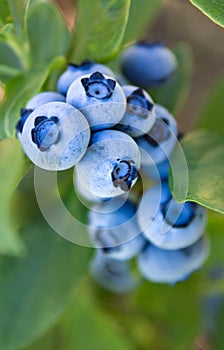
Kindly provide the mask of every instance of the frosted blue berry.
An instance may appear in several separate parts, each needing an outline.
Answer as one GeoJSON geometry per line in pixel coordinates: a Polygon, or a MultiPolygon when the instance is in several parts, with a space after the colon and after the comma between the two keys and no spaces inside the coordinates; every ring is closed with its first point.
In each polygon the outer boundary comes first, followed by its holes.
{"type": "Polygon", "coordinates": [[[88,229],[91,240],[95,248],[102,248],[105,254],[116,259],[129,259],[137,255],[142,249],[145,243],[145,240],[141,234],[141,232],[137,222],[136,213],[136,207],[132,201],[119,197],[103,203],[95,205],[89,212],[88,229]]]}
{"type": "Polygon", "coordinates": [[[32,109],[22,108],[20,111],[20,118],[17,123],[16,126],[17,135],[20,140],[21,136],[25,122],[29,116],[32,112],[33,111],[32,109]]]}
{"type": "Polygon", "coordinates": [[[153,165],[149,165],[143,164],[142,167],[142,171],[147,175],[154,180],[159,181],[159,180],[164,181],[166,181],[168,178],[170,166],[170,163],[168,159],[166,158],[165,160],[159,163],[153,165]]]}
{"type": "Polygon", "coordinates": [[[90,141],[90,145],[85,155],[77,165],[75,171],[80,186],[97,198],[111,198],[125,193],[134,185],[138,177],[138,172],[140,165],[140,155],[138,147],[134,140],[128,135],[120,131],[114,130],[102,130],[93,134],[90,141]]]}
{"type": "Polygon", "coordinates": [[[139,281],[137,276],[131,271],[131,265],[129,260],[118,260],[114,258],[109,257],[105,254],[99,249],[98,249],[90,263],[90,271],[91,275],[97,284],[103,288],[109,291],[116,293],[127,293],[131,291],[137,287],[139,281]]]}
{"type": "Polygon", "coordinates": [[[164,161],[169,158],[173,151],[177,142],[177,134],[178,132],[177,127],[177,123],[173,116],[169,113],[167,109],[162,106],[156,104],[155,107],[156,119],[154,124],[150,131],[144,135],[135,139],[140,148],[142,165],[151,165],[158,164],[164,161]]]}
{"type": "Polygon", "coordinates": [[[148,88],[162,84],[165,81],[173,74],[177,66],[177,61],[174,55],[171,50],[166,47],[160,42],[152,43],[140,42],[126,49],[123,54],[121,60],[121,66],[124,76],[132,83],[142,87],[148,88]]]}
{"type": "Polygon", "coordinates": [[[28,101],[26,105],[26,109],[29,109],[34,110],[44,104],[50,102],[65,102],[66,99],[65,98],[62,94],[56,92],[46,91],[37,94],[28,101]]]}
{"type": "Polygon", "coordinates": [[[126,98],[122,89],[116,80],[99,72],[95,72],[90,75],[83,76],[75,80],[70,87],[67,94],[67,102],[77,108],[84,114],[88,121],[92,130],[97,130],[110,128],[119,122],[122,118],[126,109],[126,98]]]}
{"type": "Polygon", "coordinates": [[[51,148],[50,147],[60,141],[60,134],[59,130],[58,125],[57,125],[59,121],[58,117],[54,116],[48,117],[50,118],[43,116],[39,116],[35,119],[34,123],[34,127],[31,131],[32,140],[37,146],[40,150],[41,151],[46,151],[51,148]]]}
{"type": "Polygon", "coordinates": [[[193,202],[181,203],[176,202],[169,193],[168,184],[163,184],[161,189],[160,185],[154,186],[144,193],[138,211],[138,222],[145,238],[157,246],[164,249],[178,249],[186,247],[197,241],[203,234],[205,230],[207,218],[206,211],[203,207],[193,202]]]}
{"type": "Polygon", "coordinates": [[[84,75],[90,74],[95,72],[97,71],[110,76],[114,78],[114,75],[112,71],[106,66],[89,60],[85,60],[79,64],[75,64],[69,63],[65,72],[64,71],[60,77],[59,77],[57,85],[57,89],[61,94],[66,95],[69,87],[76,79],[84,75]]]}
{"type": "Polygon", "coordinates": [[[177,203],[173,198],[168,201],[165,204],[162,208],[162,211],[165,219],[168,223],[174,227],[186,227],[189,225],[190,221],[192,221],[195,215],[195,209],[197,205],[197,204],[191,202],[179,203],[177,203]]]}
{"type": "Polygon", "coordinates": [[[62,170],[67,169],[75,165],[84,155],[87,149],[90,137],[90,131],[88,123],[84,116],[79,111],[69,104],[62,102],[50,102],[39,107],[30,114],[24,125],[21,140],[21,144],[24,151],[34,164],[46,170],[62,170]]]}
{"type": "Polygon", "coordinates": [[[129,134],[133,137],[141,136],[146,133],[151,129],[155,122],[156,117],[155,114],[155,107],[152,99],[147,92],[135,86],[125,85],[123,89],[127,99],[127,108],[125,113],[122,119],[116,128],[125,132],[129,134]]]}
{"type": "Polygon", "coordinates": [[[140,271],[145,278],[150,281],[160,283],[175,284],[176,282],[184,280],[189,277],[190,274],[199,269],[203,265],[207,258],[209,254],[209,243],[208,238],[204,236],[195,243],[183,249],[175,250],[167,250],[161,249],[151,244],[139,255],[138,262],[138,266],[140,271]]]}

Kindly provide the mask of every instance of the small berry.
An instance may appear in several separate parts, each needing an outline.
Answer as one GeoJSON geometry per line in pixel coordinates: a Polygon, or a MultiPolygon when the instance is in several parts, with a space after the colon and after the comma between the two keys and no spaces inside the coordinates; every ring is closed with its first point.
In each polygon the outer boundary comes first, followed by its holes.
{"type": "Polygon", "coordinates": [[[142,87],[148,88],[160,85],[166,81],[174,72],[177,66],[177,61],[172,51],[159,42],[153,43],[140,42],[126,49],[123,54],[121,60],[121,65],[124,76],[132,83],[142,87]]]}
{"type": "Polygon", "coordinates": [[[16,125],[16,129],[18,137],[20,138],[22,133],[23,127],[25,123],[25,122],[29,116],[33,111],[32,109],[22,108],[20,111],[20,118],[17,123],[16,125]]]}
{"type": "Polygon", "coordinates": [[[34,110],[44,104],[50,102],[65,102],[65,97],[61,94],[56,92],[46,91],[47,92],[42,92],[37,94],[28,101],[26,105],[26,109],[29,109],[34,110]]]}
{"type": "Polygon", "coordinates": [[[112,71],[106,66],[102,64],[96,63],[92,61],[88,60],[84,60],[84,61],[79,64],[80,65],[69,63],[66,71],[62,73],[58,80],[57,86],[57,90],[62,94],[66,96],[68,90],[71,84],[78,78],[84,75],[91,74],[97,71],[103,74],[105,74],[109,76],[114,77],[114,75],[112,71]]]}
{"type": "Polygon", "coordinates": [[[145,242],[137,222],[136,213],[136,206],[130,201],[122,197],[118,197],[106,202],[95,205],[89,212],[88,229],[91,241],[93,242],[94,247],[103,249],[105,255],[119,259],[129,259],[137,255],[142,249],[145,243],[145,242]]]}
{"type": "Polygon", "coordinates": [[[170,167],[170,163],[168,159],[166,158],[165,160],[159,163],[152,165],[147,165],[143,164],[142,167],[142,171],[147,175],[154,180],[159,181],[167,181],[168,179],[169,171],[170,167]]]}
{"type": "Polygon", "coordinates": [[[160,283],[174,284],[179,281],[186,280],[190,274],[197,270],[203,265],[207,258],[209,254],[209,243],[207,237],[203,236],[202,238],[195,243],[183,249],[175,250],[165,250],[157,247],[151,244],[139,255],[138,262],[138,266],[140,271],[144,277],[148,280],[153,282],[160,283]]]}
{"type": "Polygon", "coordinates": [[[169,189],[168,184],[164,183],[162,186],[158,185],[154,186],[144,193],[138,211],[138,221],[143,234],[146,238],[155,245],[163,249],[178,249],[186,247],[194,243],[203,235],[205,228],[207,219],[206,210],[201,206],[193,202],[179,203],[176,202],[169,193],[169,189]]]}
{"type": "Polygon", "coordinates": [[[141,136],[146,133],[151,129],[155,122],[156,117],[155,114],[155,109],[153,101],[147,92],[135,86],[127,85],[122,87],[127,99],[127,108],[125,113],[122,119],[116,128],[129,134],[133,137],[141,136]]]}
{"type": "Polygon", "coordinates": [[[90,75],[83,76],[75,80],[70,87],[67,94],[67,102],[77,108],[84,114],[88,121],[93,131],[97,130],[111,128],[121,120],[126,110],[126,98],[122,89],[116,80],[99,72],[95,72],[90,75]]]}
{"type": "Polygon", "coordinates": [[[144,135],[135,139],[140,148],[142,165],[151,165],[158,164],[164,161],[169,158],[173,151],[177,142],[177,134],[178,132],[177,127],[177,123],[173,116],[168,112],[168,110],[161,106],[156,104],[155,107],[156,119],[154,124],[150,131],[144,135]]]}
{"type": "Polygon", "coordinates": [[[90,137],[90,131],[88,123],[83,115],[79,111],[69,104],[62,102],[50,102],[39,107],[32,112],[24,125],[21,140],[21,144],[25,152],[32,162],[41,168],[48,170],[62,170],[67,169],[75,165],[84,155],[87,149],[90,137]]]}
{"type": "Polygon", "coordinates": [[[134,140],[128,135],[120,131],[114,130],[102,130],[93,134],[90,141],[90,145],[85,155],[75,168],[79,184],[88,192],[92,195],[98,198],[111,198],[123,194],[131,188],[137,180],[138,176],[138,172],[140,165],[140,155],[138,147],[134,140]]]}
{"type": "Polygon", "coordinates": [[[99,249],[98,249],[90,263],[90,269],[91,275],[97,284],[103,288],[109,291],[116,293],[127,293],[135,289],[139,281],[136,275],[131,272],[131,265],[129,260],[119,260],[109,257],[105,254],[99,249]]]}

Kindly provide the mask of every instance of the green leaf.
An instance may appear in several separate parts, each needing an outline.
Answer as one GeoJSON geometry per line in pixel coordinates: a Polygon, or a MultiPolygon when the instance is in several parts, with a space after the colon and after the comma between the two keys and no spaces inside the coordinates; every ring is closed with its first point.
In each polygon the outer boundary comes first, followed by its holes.
{"type": "Polygon", "coordinates": [[[49,350],[55,350],[55,345],[56,339],[58,349],[72,350],[77,349],[82,350],[90,348],[90,344],[92,350],[106,349],[111,350],[132,350],[136,348],[134,346],[130,341],[122,332],[122,328],[118,324],[117,320],[103,309],[98,300],[91,294],[90,285],[82,284],[82,289],[79,288],[75,294],[72,301],[56,326],[49,334],[27,349],[25,350],[36,350],[40,349],[49,350]]]}
{"type": "Polygon", "coordinates": [[[173,49],[173,51],[176,56],[178,64],[177,70],[171,78],[161,86],[157,88],[150,89],[149,93],[150,93],[157,103],[163,105],[174,114],[178,113],[187,98],[190,86],[192,74],[192,54],[191,50],[189,46],[185,44],[177,44],[173,49]]]}
{"type": "Polygon", "coordinates": [[[0,253],[7,254],[20,254],[23,250],[23,245],[18,235],[17,230],[13,221],[13,214],[11,206],[11,199],[12,193],[26,171],[27,169],[25,165],[24,156],[19,143],[18,140],[12,139],[6,139],[0,142],[0,178],[1,176],[0,187],[1,198],[0,205],[0,220],[1,224],[0,235],[0,253]]]}
{"type": "Polygon", "coordinates": [[[9,24],[6,24],[0,28],[0,35],[4,33],[6,33],[11,30],[12,30],[13,26],[14,27],[12,23],[7,23],[9,24]]]}
{"type": "Polygon", "coordinates": [[[5,87],[5,95],[3,100],[0,106],[0,137],[4,138],[8,136],[12,138],[15,134],[15,128],[16,122],[19,117],[19,113],[20,109],[24,107],[27,101],[32,97],[40,90],[51,70],[55,69],[61,66],[64,62],[64,58],[58,57],[52,62],[50,66],[46,65],[37,66],[33,69],[18,76],[8,82],[5,87]]]}
{"type": "MultiPolygon", "coordinates": [[[[27,250],[27,255],[18,260],[6,258],[0,260],[0,307],[1,311],[0,316],[0,348],[6,350],[15,350],[23,348],[35,340],[51,328],[58,319],[70,300],[78,283],[86,270],[89,258],[89,249],[79,247],[68,242],[59,237],[41,218],[41,214],[36,212],[35,221],[23,228],[22,234],[27,250]]],[[[29,201],[28,206],[33,204],[29,201]]]]}
{"type": "Polygon", "coordinates": [[[17,35],[21,35],[23,30],[24,20],[24,16],[27,2],[29,1],[27,0],[8,0],[8,4],[11,16],[12,16],[13,22],[15,27],[15,31],[17,35]]]}
{"type": "Polygon", "coordinates": [[[180,166],[179,158],[175,151],[171,161],[172,171],[171,186],[175,199],[181,202],[187,200],[191,200],[211,209],[224,214],[224,164],[223,160],[224,156],[224,146],[223,137],[207,131],[196,130],[187,135],[181,142],[186,159],[187,168],[180,166]],[[185,192],[186,186],[185,188],[186,181],[189,181],[187,193],[185,192]]]}
{"type": "Polygon", "coordinates": [[[18,69],[5,65],[0,64],[0,81],[4,84],[8,82],[11,78],[13,78],[21,73],[22,72],[18,69]]]}
{"type": "Polygon", "coordinates": [[[1,24],[6,24],[8,21],[10,14],[9,6],[8,4],[8,0],[1,0],[1,4],[0,17],[0,24],[3,25],[1,24]]]}
{"type": "Polygon", "coordinates": [[[26,27],[28,38],[30,44],[31,58],[31,65],[35,66],[36,62],[48,62],[53,59],[57,56],[65,54],[67,50],[70,38],[69,32],[64,21],[60,12],[56,6],[52,2],[48,1],[36,1],[30,5],[27,11],[26,16],[26,27]]]}
{"type": "Polygon", "coordinates": [[[224,74],[222,74],[215,83],[215,84],[212,88],[211,92],[206,98],[206,102],[199,116],[197,126],[204,128],[206,128],[216,132],[224,134],[224,121],[223,117],[224,105],[223,90],[224,92],[224,74]]]}
{"type": "Polygon", "coordinates": [[[124,43],[132,41],[138,39],[145,34],[146,30],[156,17],[162,7],[163,0],[140,0],[142,1],[135,0],[131,0],[131,4],[129,14],[129,16],[124,38],[124,43]]]}
{"type": "Polygon", "coordinates": [[[92,1],[86,0],[79,0],[78,5],[78,10],[76,18],[76,29],[74,35],[72,47],[69,59],[72,61],[78,62],[86,58],[87,58],[99,61],[105,61],[109,60],[117,54],[121,45],[127,22],[130,3],[130,0],[113,0],[109,1],[101,0],[92,1]]]}
{"type": "Polygon", "coordinates": [[[217,24],[223,27],[224,27],[224,5],[223,0],[190,0],[192,4],[196,6],[199,9],[207,16],[213,21],[217,24]]]}
{"type": "Polygon", "coordinates": [[[18,57],[11,46],[6,42],[2,40],[0,42],[0,53],[1,51],[0,60],[0,80],[4,83],[5,83],[11,78],[12,78],[20,73],[21,71],[22,66],[20,61],[18,57]]]}
{"type": "MultiPolygon", "coordinates": [[[[192,344],[200,329],[200,305],[198,301],[198,282],[197,277],[199,277],[196,273],[190,277],[187,281],[176,283],[178,284],[172,286],[163,284],[151,283],[149,281],[145,281],[136,293],[133,305],[133,318],[135,314],[144,316],[148,323],[148,328],[145,324],[145,332],[150,329],[151,333],[148,333],[148,342],[150,342],[150,338],[154,338],[154,346],[147,345],[145,349],[153,348],[165,350],[186,350],[192,348],[192,344]]],[[[133,323],[133,329],[135,329],[135,325],[133,323]]]]}

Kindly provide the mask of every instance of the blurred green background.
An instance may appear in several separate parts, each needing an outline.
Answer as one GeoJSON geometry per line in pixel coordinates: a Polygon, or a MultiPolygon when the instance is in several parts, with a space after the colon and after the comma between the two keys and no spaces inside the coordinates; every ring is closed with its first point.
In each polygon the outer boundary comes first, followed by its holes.
{"type": "MultiPolygon", "coordinates": [[[[92,252],[88,249],[75,246],[56,235],[42,218],[33,190],[33,175],[31,170],[19,186],[13,199],[14,219],[27,251],[23,257],[0,257],[0,350],[93,350],[185,350],[224,350],[223,328],[224,322],[224,216],[210,211],[207,231],[211,240],[211,255],[203,268],[198,272],[194,273],[188,281],[179,283],[174,286],[159,285],[143,281],[138,290],[126,295],[120,296],[109,293],[96,286],[88,275],[88,262],[92,252]]],[[[180,131],[187,132],[199,124],[208,125],[213,130],[212,120],[218,121],[213,129],[224,130],[223,107],[223,86],[224,58],[223,29],[212,22],[186,0],[165,0],[161,8],[153,12],[145,32],[145,37],[152,41],[163,40],[170,48],[182,45],[183,51],[176,48],[187,70],[191,76],[191,55],[193,59],[193,69],[189,89],[183,90],[181,102],[175,109],[175,115],[178,119],[180,131]],[[202,114],[205,120],[197,122],[202,114]],[[217,86],[217,79],[219,87],[213,91],[213,86],[217,86]],[[186,45],[192,49],[192,53],[186,45]]],[[[59,5],[63,11],[65,19],[71,28],[75,22],[76,0],[58,0],[59,5]]],[[[66,176],[72,178],[68,171],[61,180],[65,185],[66,204],[73,213],[79,211],[84,216],[81,207],[75,204],[73,195],[69,191],[71,183],[66,184],[66,176]]],[[[161,98],[168,96],[167,105],[172,104],[176,96],[170,96],[168,90],[161,98]]],[[[19,146],[15,139],[11,147],[12,151],[19,146]]],[[[150,4],[154,1],[139,0],[140,3],[150,4]]],[[[46,72],[38,72],[38,77],[46,72]]]]}

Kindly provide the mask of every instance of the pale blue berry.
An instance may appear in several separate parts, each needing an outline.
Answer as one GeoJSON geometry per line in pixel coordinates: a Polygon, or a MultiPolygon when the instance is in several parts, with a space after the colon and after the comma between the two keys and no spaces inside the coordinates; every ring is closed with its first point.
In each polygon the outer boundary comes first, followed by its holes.
{"type": "Polygon", "coordinates": [[[67,94],[67,102],[69,103],[78,109],[84,114],[88,121],[92,130],[97,130],[111,128],[121,120],[126,110],[126,98],[122,89],[115,79],[112,78],[99,72],[95,72],[92,74],[83,76],[75,80],[70,87],[67,94]]]}
{"type": "Polygon", "coordinates": [[[142,165],[151,165],[158,164],[164,161],[169,158],[173,151],[177,142],[177,134],[178,132],[177,127],[177,123],[173,116],[169,113],[167,109],[162,106],[155,104],[155,112],[157,117],[153,126],[147,134],[143,135],[135,139],[140,148],[142,165]]]}
{"type": "Polygon", "coordinates": [[[90,141],[90,145],[85,155],[76,167],[76,174],[80,186],[97,198],[111,198],[123,194],[128,191],[136,183],[138,176],[138,172],[140,165],[140,155],[138,147],[134,140],[128,135],[120,131],[114,130],[102,130],[93,134],[90,141]]]}
{"type": "Polygon", "coordinates": [[[153,165],[149,165],[143,164],[142,167],[142,171],[147,175],[154,180],[159,181],[166,181],[168,178],[170,166],[170,163],[168,159],[166,158],[165,160],[159,163],[153,165]]]}
{"type": "Polygon", "coordinates": [[[192,202],[182,203],[178,203],[174,200],[169,192],[168,184],[163,184],[161,189],[160,185],[154,186],[144,193],[138,211],[138,221],[144,236],[155,245],[164,249],[178,249],[186,247],[197,241],[204,233],[207,220],[206,210],[201,206],[192,202]]]}
{"type": "Polygon", "coordinates": [[[29,116],[24,125],[21,140],[21,144],[25,152],[32,162],[41,168],[48,170],[62,170],[67,169],[75,165],[84,155],[87,149],[90,137],[90,131],[88,123],[84,116],[79,111],[69,104],[62,102],[51,102],[41,106],[33,111],[29,116]]]}
{"type": "Polygon", "coordinates": [[[90,263],[90,271],[91,275],[97,284],[103,288],[109,291],[116,293],[127,293],[131,291],[136,288],[139,282],[138,278],[131,270],[131,262],[128,260],[118,260],[114,258],[109,257],[105,254],[99,249],[98,249],[90,263]]]}
{"type": "Polygon", "coordinates": [[[138,266],[141,273],[147,280],[154,282],[160,283],[175,284],[176,282],[184,280],[189,277],[190,274],[199,269],[203,265],[207,258],[209,254],[209,242],[207,237],[203,236],[202,238],[192,245],[187,247],[183,249],[175,250],[165,250],[157,247],[151,244],[139,255],[138,262],[138,266]]]}
{"type": "Polygon", "coordinates": [[[132,83],[142,87],[148,88],[159,85],[163,83],[173,74],[177,66],[177,61],[174,55],[171,50],[164,46],[161,42],[149,43],[144,42],[140,42],[128,48],[124,51],[121,60],[121,66],[124,76],[132,83]]]}
{"type": "Polygon", "coordinates": [[[111,257],[122,260],[131,258],[137,255],[142,249],[145,243],[145,240],[141,234],[141,232],[137,222],[136,211],[136,207],[132,201],[119,197],[106,202],[95,205],[89,212],[88,229],[91,240],[95,248],[103,248],[104,253],[111,257]]]}
{"type": "Polygon", "coordinates": [[[56,92],[46,91],[37,94],[30,99],[27,103],[25,108],[28,109],[34,110],[44,104],[50,102],[65,102],[65,96],[64,96],[61,94],[56,92]]]}
{"type": "Polygon", "coordinates": [[[69,63],[65,72],[64,71],[60,77],[59,77],[57,85],[57,89],[61,94],[66,95],[69,87],[76,79],[84,75],[90,74],[95,72],[97,71],[112,77],[114,77],[114,75],[112,71],[106,66],[89,60],[85,60],[79,64],[75,64],[69,63]]]}
{"type": "Polygon", "coordinates": [[[135,86],[127,85],[122,86],[127,99],[127,108],[125,113],[122,119],[118,125],[117,124],[117,129],[121,130],[127,133],[133,137],[137,137],[142,135],[146,133],[151,129],[155,122],[156,117],[155,114],[155,107],[152,99],[147,92],[135,86]]]}

